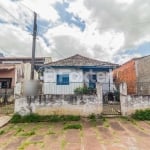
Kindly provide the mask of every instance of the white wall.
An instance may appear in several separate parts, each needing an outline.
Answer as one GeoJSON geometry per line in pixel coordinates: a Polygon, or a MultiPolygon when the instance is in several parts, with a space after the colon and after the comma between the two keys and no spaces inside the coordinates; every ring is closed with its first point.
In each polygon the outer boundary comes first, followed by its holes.
{"type": "Polygon", "coordinates": [[[113,76],[111,70],[109,74],[109,72],[98,72],[97,75],[97,82],[101,83],[102,85],[102,89],[104,94],[105,93],[109,91],[109,87],[111,92],[112,91],[115,89],[115,88],[113,84],[113,76]]]}
{"type": "Polygon", "coordinates": [[[43,93],[46,94],[74,94],[74,90],[78,87],[82,87],[83,85],[83,74],[82,70],[78,69],[49,69],[51,70],[47,70],[44,72],[44,76],[43,93]],[[57,85],[57,77],[56,79],[57,74],[69,74],[69,83],[70,81],[69,85],[57,85]]]}
{"type": "MultiPolygon", "coordinates": [[[[83,71],[79,69],[56,69],[52,68],[48,70],[45,70],[44,75],[44,81],[43,90],[44,94],[73,94],[75,89],[78,87],[82,87],[84,83],[85,82],[83,81],[88,82],[88,73],[84,74],[83,75],[83,71]],[[70,84],[68,85],[56,85],[57,81],[57,74],[69,74],[69,78],[70,84]]],[[[109,90],[109,81],[110,83],[110,90],[113,90],[114,87],[112,83],[113,83],[113,78],[111,72],[110,74],[107,72],[89,72],[89,74],[96,74],[97,76],[97,82],[102,83],[103,88],[103,92],[108,92],[109,90]]]]}

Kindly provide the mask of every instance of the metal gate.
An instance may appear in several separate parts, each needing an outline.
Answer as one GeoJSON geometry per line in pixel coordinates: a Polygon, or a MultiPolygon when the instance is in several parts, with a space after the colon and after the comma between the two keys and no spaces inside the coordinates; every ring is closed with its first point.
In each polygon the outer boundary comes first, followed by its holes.
{"type": "Polygon", "coordinates": [[[12,89],[0,89],[0,116],[3,115],[9,114],[13,114],[14,110],[14,90],[12,89]]]}
{"type": "Polygon", "coordinates": [[[103,110],[102,114],[105,115],[110,115],[112,116],[121,115],[120,97],[119,86],[118,84],[113,83],[109,84],[111,83],[104,83],[102,84],[103,102],[103,110]]]}

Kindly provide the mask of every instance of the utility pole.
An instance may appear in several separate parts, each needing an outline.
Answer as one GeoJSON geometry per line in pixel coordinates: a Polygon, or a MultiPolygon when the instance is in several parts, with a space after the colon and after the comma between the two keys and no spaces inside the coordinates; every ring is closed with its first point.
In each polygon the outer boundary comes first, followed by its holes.
{"type": "Polygon", "coordinates": [[[35,79],[34,78],[34,74],[35,60],[35,53],[36,45],[36,41],[37,27],[37,15],[35,11],[34,13],[34,19],[33,32],[33,36],[32,49],[32,55],[31,68],[31,80],[35,79]]]}

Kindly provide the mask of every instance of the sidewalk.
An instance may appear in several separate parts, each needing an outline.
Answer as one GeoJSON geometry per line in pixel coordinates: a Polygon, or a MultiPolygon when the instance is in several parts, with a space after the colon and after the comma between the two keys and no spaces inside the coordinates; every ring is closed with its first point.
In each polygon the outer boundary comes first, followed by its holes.
{"type": "Polygon", "coordinates": [[[0,128],[7,124],[11,118],[11,116],[0,116],[0,128]]]}

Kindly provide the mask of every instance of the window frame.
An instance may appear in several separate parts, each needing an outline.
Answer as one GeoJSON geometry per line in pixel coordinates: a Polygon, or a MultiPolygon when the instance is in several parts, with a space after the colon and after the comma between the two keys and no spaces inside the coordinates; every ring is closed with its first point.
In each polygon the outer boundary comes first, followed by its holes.
{"type": "Polygon", "coordinates": [[[65,73],[67,74],[57,74],[56,77],[57,82],[55,83],[58,85],[69,85],[70,84],[69,75],[70,74],[65,73]]]}

